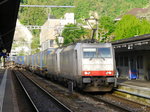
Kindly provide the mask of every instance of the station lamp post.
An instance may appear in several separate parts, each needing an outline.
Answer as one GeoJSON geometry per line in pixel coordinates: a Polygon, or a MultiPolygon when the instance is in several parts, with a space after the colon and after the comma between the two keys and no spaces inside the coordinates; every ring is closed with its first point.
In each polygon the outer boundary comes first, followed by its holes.
{"type": "Polygon", "coordinates": [[[56,37],[58,38],[58,43],[60,48],[61,46],[64,42],[64,37],[60,36],[56,37]]]}
{"type": "Polygon", "coordinates": [[[5,59],[7,50],[5,49],[3,49],[2,52],[2,67],[5,67],[5,59]]]}

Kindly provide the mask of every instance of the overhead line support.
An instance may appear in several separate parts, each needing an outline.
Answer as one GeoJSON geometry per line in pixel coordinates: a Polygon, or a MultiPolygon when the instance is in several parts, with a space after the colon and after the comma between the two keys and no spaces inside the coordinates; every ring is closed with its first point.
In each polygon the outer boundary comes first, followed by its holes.
{"type": "Polygon", "coordinates": [[[39,7],[52,8],[57,8],[55,7],[60,8],[74,8],[76,6],[61,6],[49,5],[20,5],[20,7],[39,7]]]}

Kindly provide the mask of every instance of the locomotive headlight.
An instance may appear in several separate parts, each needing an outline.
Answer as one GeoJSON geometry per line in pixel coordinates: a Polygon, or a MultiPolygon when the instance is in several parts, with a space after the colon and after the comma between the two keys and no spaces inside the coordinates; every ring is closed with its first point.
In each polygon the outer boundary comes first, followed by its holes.
{"type": "Polygon", "coordinates": [[[106,72],[107,75],[109,75],[113,73],[109,71],[110,72],[106,72]]]}
{"type": "Polygon", "coordinates": [[[85,75],[88,75],[92,72],[84,72],[85,75]]]}

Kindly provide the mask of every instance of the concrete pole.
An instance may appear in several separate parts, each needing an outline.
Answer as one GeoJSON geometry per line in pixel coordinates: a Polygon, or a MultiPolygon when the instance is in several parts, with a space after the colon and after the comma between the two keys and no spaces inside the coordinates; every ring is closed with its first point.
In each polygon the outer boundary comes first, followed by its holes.
{"type": "Polygon", "coordinates": [[[131,61],[129,56],[128,60],[129,68],[128,78],[130,79],[131,66],[131,61]]]}
{"type": "Polygon", "coordinates": [[[0,69],[2,67],[2,63],[1,56],[0,57],[0,69]]]}
{"type": "Polygon", "coordinates": [[[139,73],[138,64],[137,60],[138,62],[137,58],[138,59],[137,55],[135,58],[135,66],[137,78],[139,79],[139,73]]]}
{"type": "Polygon", "coordinates": [[[98,41],[98,20],[96,18],[96,30],[97,28],[96,33],[96,38],[98,41]]]}
{"type": "Polygon", "coordinates": [[[2,60],[2,68],[6,67],[5,66],[5,59],[3,55],[2,60]]]}

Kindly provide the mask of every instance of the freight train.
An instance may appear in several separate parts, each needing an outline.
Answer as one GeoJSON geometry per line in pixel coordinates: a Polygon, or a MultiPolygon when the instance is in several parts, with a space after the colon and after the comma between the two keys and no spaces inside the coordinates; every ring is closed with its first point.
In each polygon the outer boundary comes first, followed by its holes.
{"type": "MultiPolygon", "coordinates": [[[[44,77],[46,77],[56,81],[63,82],[63,84],[68,84],[68,82],[72,82],[74,88],[78,88],[88,92],[104,92],[111,91],[114,86],[115,88],[116,82],[116,70],[115,57],[114,50],[111,44],[112,43],[78,43],[67,46],[57,48],[55,49],[48,49],[46,50],[33,55],[24,56],[24,59],[21,60],[25,62],[20,63],[22,64],[28,69],[44,77]]],[[[19,64],[17,61],[19,57],[14,57],[16,58],[15,62],[19,64]]]]}

